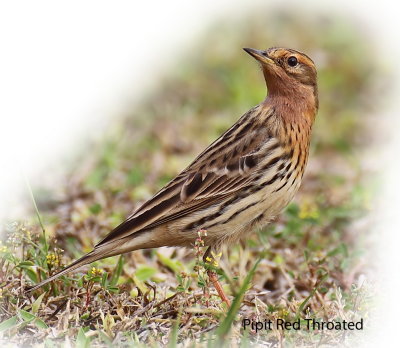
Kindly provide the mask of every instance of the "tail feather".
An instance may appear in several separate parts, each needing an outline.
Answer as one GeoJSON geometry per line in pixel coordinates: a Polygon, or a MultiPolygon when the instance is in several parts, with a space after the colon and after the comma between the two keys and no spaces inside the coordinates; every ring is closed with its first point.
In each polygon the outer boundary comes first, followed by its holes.
{"type": "Polygon", "coordinates": [[[63,275],[72,271],[85,265],[103,258],[107,257],[107,255],[104,255],[104,250],[103,252],[99,252],[99,250],[94,249],[94,250],[75,261],[62,270],[53,275],[37,284],[31,287],[26,288],[26,291],[30,292],[35,290],[54,280],[63,275]]]}
{"type": "MultiPolygon", "coordinates": [[[[162,246],[160,244],[153,242],[158,239],[151,235],[144,235],[141,233],[136,233],[135,235],[120,239],[110,241],[103,245],[96,246],[92,251],[72,263],[62,270],[39,283],[31,287],[26,288],[26,291],[30,292],[35,290],[52,281],[65,274],[95,261],[139,249],[162,246]]],[[[154,231],[146,231],[146,233],[151,233],[154,231]]]]}

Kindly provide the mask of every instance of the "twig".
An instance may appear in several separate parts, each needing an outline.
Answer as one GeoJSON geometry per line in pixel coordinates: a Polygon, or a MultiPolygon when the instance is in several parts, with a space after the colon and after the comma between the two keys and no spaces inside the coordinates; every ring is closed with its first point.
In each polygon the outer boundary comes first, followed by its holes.
{"type": "Polygon", "coordinates": [[[53,313],[49,316],[47,320],[50,320],[56,316],[64,307],[67,303],[69,300],[69,298],[66,298],[68,299],[64,299],[66,300],[60,304],[53,313]]]}

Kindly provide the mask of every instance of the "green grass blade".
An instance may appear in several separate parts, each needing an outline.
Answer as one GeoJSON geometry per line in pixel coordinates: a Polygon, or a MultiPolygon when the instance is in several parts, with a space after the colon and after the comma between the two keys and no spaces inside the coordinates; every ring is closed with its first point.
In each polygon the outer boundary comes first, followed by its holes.
{"type": "Polygon", "coordinates": [[[89,337],[86,336],[84,331],[83,328],[80,328],[77,336],[76,343],[76,347],[79,348],[88,348],[90,345],[90,341],[89,337]]]}
{"type": "Polygon", "coordinates": [[[296,315],[296,319],[300,318],[300,316],[309,300],[314,296],[316,292],[319,288],[322,283],[328,278],[328,274],[325,274],[317,284],[308,297],[302,302],[297,311],[296,315]]]}
{"type": "Polygon", "coordinates": [[[223,340],[229,332],[233,322],[240,308],[241,303],[250,283],[259,264],[264,257],[264,252],[253,265],[253,266],[245,278],[241,287],[237,295],[234,299],[231,306],[228,311],[227,315],[219,327],[216,332],[219,341],[221,344],[223,340]]]}
{"type": "Polygon", "coordinates": [[[178,339],[178,334],[179,326],[181,322],[182,309],[181,307],[178,313],[177,318],[173,326],[172,331],[171,331],[169,340],[168,345],[169,348],[175,348],[177,347],[178,339]]]}
{"type": "Polygon", "coordinates": [[[36,316],[35,315],[30,313],[26,311],[21,309],[19,312],[20,315],[23,320],[29,322],[34,321],[32,320],[36,319],[36,316]]]}
{"type": "Polygon", "coordinates": [[[18,321],[18,317],[16,316],[14,316],[0,323],[0,332],[2,332],[12,328],[16,326],[17,326],[18,321]]]}
{"type": "Polygon", "coordinates": [[[121,255],[118,260],[116,269],[115,270],[112,275],[110,282],[111,287],[112,286],[114,286],[117,284],[118,280],[122,273],[123,267],[123,255],[121,255]]]}
{"type": "Polygon", "coordinates": [[[45,253],[46,255],[48,251],[48,247],[46,237],[46,233],[44,225],[40,214],[39,211],[34,195],[28,180],[26,176],[24,175],[25,182],[31,198],[37,217],[43,233],[43,241],[45,249],[45,253]]]}
{"type": "Polygon", "coordinates": [[[40,295],[35,301],[32,305],[32,312],[33,314],[37,314],[39,310],[41,304],[44,296],[45,296],[46,293],[44,293],[40,295]]]}

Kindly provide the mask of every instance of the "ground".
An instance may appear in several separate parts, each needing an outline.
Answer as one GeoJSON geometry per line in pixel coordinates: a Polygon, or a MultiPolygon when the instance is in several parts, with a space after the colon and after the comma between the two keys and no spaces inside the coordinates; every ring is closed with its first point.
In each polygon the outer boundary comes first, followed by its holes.
{"type": "Polygon", "coordinates": [[[311,318],[327,321],[364,321],[364,331],[368,330],[368,316],[373,307],[374,288],[370,285],[373,266],[370,262],[372,209],[371,204],[377,184],[376,169],[364,158],[376,141],[371,130],[377,106],[370,103],[370,97],[381,82],[379,64],[371,55],[369,45],[357,30],[341,18],[329,19],[322,16],[306,18],[279,11],[273,14],[259,15],[234,23],[219,23],[198,43],[167,72],[154,91],[145,91],[141,102],[132,106],[128,114],[110,119],[109,128],[87,144],[65,171],[64,183],[55,187],[30,183],[40,219],[33,208],[20,220],[4,222],[4,236],[0,249],[0,334],[3,340],[26,346],[34,345],[50,347],[75,342],[78,347],[99,346],[205,346],[230,342],[234,346],[256,344],[268,347],[291,345],[304,347],[362,342],[362,333],[355,331],[333,330],[243,330],[243,319],[263,322],[280,318],[291,322],[311,318]],[[234,301],[229,311],[212,290],[206,294],[207,276],[201,258],[201,241],[191,249],[167,248],[135,252],[97,262],[32,293],[23,291],[26,285],[38,282],[91,249],[95,243],[181,170],[208,144],[232,124],[242,114],[264,98],[266,91],[261,74],[254,61],[241,51],[241,47],[265,48],[276,43],[276,37],[286,46],[301,49],[316,60],[319,77],[320,111],[314,128],[310,159],[301,190],[285,212],[266,228],[257,231],[241,244],[223,250],[219,263],[214,265],[227,292],[234,301]]]}

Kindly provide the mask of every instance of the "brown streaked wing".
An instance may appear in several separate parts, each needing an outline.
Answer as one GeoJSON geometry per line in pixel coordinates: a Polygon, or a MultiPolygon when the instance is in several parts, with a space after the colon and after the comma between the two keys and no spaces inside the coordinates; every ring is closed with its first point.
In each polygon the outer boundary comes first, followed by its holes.
{"type": "MultiPolygon", "coordinates": [[[[97,247],[113,240],[122,238],[134,233],[160,225],[191,213],[196,210],[219,202],[238,191],[251,182],[252,176],[257,170],[258,155],[256,151],[271,138],[266,132],[264,128],[255,127],[254,131],[249,132],[232,142],[232,130],[227,131],[201,154],[197,159],[153,197],[136,210],[130,217],[114,229],[102,240],[95,246],[97,247]],[[214,165],[210,167],[211,159],[214,165]],[[220,151],[214,150],[220,147],[220,151]]],[[[237,131],[241,130],[240,126],[237,131]]]]}

